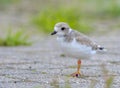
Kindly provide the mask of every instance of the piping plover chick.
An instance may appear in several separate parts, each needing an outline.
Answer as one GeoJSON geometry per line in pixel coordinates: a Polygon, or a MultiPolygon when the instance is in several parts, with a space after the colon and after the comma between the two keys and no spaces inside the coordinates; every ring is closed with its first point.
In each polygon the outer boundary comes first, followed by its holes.
{"type": "Polygon", "coordinates": [[[52,35],[56,35],[57,37],[57,39],[61,47],[61,50],[62,48],[64,54],[71,57],[78,59],[77,64],[78,64],[77,69],[77,71],[75,73],[71,74],[73,77],[77,77],[81,75],[80,66],[81,68],[81,59],[90,59],[91,56],[95,54],[97,54],[95,53],[99,50],[102,51],[105,49],[99,45],[98,45],[88,37],[85,35],[75,30],[74,30],[71,28],[70,27],[67,23],[63,22],[58,22],[60,23],[56,23],[54,27],[54,31],[50,34],[52,35]]]}

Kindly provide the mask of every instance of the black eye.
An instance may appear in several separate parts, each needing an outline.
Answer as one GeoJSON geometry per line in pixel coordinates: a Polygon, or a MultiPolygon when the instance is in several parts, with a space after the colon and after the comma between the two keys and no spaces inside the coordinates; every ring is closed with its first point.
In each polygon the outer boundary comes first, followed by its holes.
{"type": "Polygon", "coordinates": [[[61,30],[65,30],[65,27],[62,27],[61,30]]]}

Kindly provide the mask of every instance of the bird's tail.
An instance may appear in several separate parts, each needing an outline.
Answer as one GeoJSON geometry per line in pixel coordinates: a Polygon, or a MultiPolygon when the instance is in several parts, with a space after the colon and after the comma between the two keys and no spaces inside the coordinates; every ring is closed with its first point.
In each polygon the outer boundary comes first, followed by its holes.
{"type": "Polygon", "coordinates": [[[98,51],[101,51],[106,52],[107,50],[107,49],[101,46],[98,46],[98,51]]]}

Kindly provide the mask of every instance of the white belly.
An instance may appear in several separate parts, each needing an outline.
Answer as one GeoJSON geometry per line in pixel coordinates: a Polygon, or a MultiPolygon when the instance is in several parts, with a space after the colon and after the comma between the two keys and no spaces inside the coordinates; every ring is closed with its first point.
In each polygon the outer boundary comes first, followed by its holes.
{"type": "Polygon", "coordinates": [[[91,57],[92,55],[96,53],[96,51],[93,51],[92,48],[85,45],[83,45],[79,43],[76,42],[76,40],[73,40],[73,42],[69,43],[61,41],[60,40],[61,48],[66,55],[69,56],[73,57],[77,59],[87,59],[91,57]]]}

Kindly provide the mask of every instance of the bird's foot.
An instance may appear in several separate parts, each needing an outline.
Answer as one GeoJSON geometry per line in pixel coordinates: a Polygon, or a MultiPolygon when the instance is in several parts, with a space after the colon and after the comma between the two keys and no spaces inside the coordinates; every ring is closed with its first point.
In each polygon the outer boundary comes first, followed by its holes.
{"type": "Polygon", "coordinates": [[[73,77],[80,77],[81,75],[81,73],[77,71],[78,72],[76,72],[70,75],[73,77]]]}

